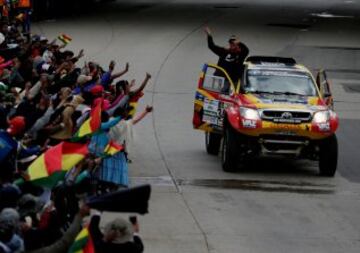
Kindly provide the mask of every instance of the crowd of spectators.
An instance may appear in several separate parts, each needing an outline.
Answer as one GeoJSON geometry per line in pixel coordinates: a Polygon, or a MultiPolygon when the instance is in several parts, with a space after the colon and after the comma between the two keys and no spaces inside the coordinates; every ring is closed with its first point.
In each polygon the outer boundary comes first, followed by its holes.
{"type": "MultiPolygon", "coordinates": [[[[123,79],[130,67],[127,62],[122,70],[117,71],[115,62],[111,60],[107,67],[100,66],[96,61],[82,62],[85,51],[81,50],[77,53],[67,49],[67,41],[54,39],[52,42],[42,35],[32,35],[30,30],[23,29],[24,21],[14,17],[2,18],[0,29],[0,253],[31,252],[68,252],[80,230],[86,226],[83,221],[90,213],[90,209],[84,200],[87,196],[99,196],[129,187],[128,166],[133,156],[133,126],[153,110],[149,105],[143,112],[136,113],[138,101],[142,98],[144,89],[151,78],[150,74],[146,73],[141,84],[137,85],[136,81],[123,79]],[[74,135],[90,116],[92,111],[101,102],[101,126],[84,140],[89,143],[89,154],[50,187],[45,187],[26,180],[28,167],[50,148],[60,143],[73,140],[74,135]],[[124,148],[112,156],[102,156],[103,150],[112,141],[124,148]]],[[[106,225],[102,233],[99,228],[100,216],[96,213],[90,220],[88,227],[96,252],[143,252],[143,244],[138,234],[138,224],[135,218],[131,221],[119,217],[106,225]]]]}

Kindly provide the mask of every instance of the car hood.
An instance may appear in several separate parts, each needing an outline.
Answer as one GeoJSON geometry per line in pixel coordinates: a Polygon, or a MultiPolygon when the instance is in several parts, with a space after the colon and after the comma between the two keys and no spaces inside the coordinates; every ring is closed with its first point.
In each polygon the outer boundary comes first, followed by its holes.
{"type": "Polygon", "coordinates": [[[313,97],[293,95],[283,95],[261,94],[242,94],[240,98],[242,105],[249,106],[254,106],[259,109],[279,109],[284,108],[288,109],[309,110],[323,110],[328,108],[324,103],[322,99],[318,97],[313,97]]]}

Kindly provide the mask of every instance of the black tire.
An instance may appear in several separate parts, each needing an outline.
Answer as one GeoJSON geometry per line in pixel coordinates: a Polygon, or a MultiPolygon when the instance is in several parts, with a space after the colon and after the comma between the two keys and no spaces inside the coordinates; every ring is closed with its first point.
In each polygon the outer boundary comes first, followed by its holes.
{"type": "Polygon", "coordinates": [[[235,172],[237,169],[237,160],[238,162],[237,156],[237,152],[236,152],[238,147],[237,134],[234,129],[233,130],[231,126],[229,126],[225,128],[223,140],[221,157],[222,167],[223,171],[228,172],[235,172]]]}
{"type": "Polygon", "coordinates": [[[206,150],[208,154],[213,155],[218,155],[219,153],[221,141],[222,136],[219,134],[206,132],[205,134],[205,138],[206,150]]]}
{"type": "Polygon", "coordinates": [[[337,140],[336,135],[333,135],[320,142],[319,149],[319,167],[320,175],[328,177],[334,177],[335,174],[337,169],[338,155],[338,144],[337,140]]]}

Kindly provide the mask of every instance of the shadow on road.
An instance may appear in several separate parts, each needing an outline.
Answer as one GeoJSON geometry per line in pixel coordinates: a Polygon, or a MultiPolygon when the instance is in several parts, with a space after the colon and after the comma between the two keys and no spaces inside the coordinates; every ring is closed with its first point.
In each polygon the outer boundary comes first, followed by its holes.
{"type": "Polygon", "coordinates": [[[272,157],[267,157],[265,158],[258,158],[250,160],[239,166],[237,173],[248,174],[263,174],[282,175],[301,176],[305,176],[318,177],[318,164],[316,161],[312,161],[292,159],[288,159],[272,157]]]}

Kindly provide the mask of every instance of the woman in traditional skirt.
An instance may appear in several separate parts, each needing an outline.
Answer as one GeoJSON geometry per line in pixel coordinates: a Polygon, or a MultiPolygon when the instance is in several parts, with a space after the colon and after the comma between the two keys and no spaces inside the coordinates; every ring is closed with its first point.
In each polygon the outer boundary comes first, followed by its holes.
{"type": "Polygon", "coordinates": [[[153,108],[151,106],[147,106],[145,110],[133,119],[129,119],[125,120],[128,116],[129,111],[131,111],[133,107],[129,107],[121,113],[122,120],[115,126],[110,129],[109,134],[110,139],[121,145],[125,148],[124,152],[120,152],[109,158],[104,160],[106,160],[106,166],[113,166],[115,162],[124,163],[123,170],[121,177],[124,183],[123,186],[128,186],[129,182],[128,177],[127,165],[129,161],[128,157],[128,153],[130,149],[133,145],[133,140],[134,136],[133,131],[133,126],[143,119],[148,113],[152,112],[153,108]]]}
{"type": "Polygon", "coordinates": [[[112,190],[116,190],[119,186],[123,185],[127,186],[128,184],[127,180],[125,180],[123,174],[127,175],[127,165],[126,160],[124,156],[123,152],[119,152],[113,156],[109,157],[104,156],[104,152],[107,145],[109,144],[110,140],[108,136],[108,131],[117,124],[118,124],[121,119],[120,115],[110,119],[106,112],[102,112],[102,121],[100,130],[96,134],[92,136],[89,146],[89,151],[99,157],[103,158],[100,164],[98,173],[98,177],[101,184],[107,188],[109,186],[112,190]]]}

